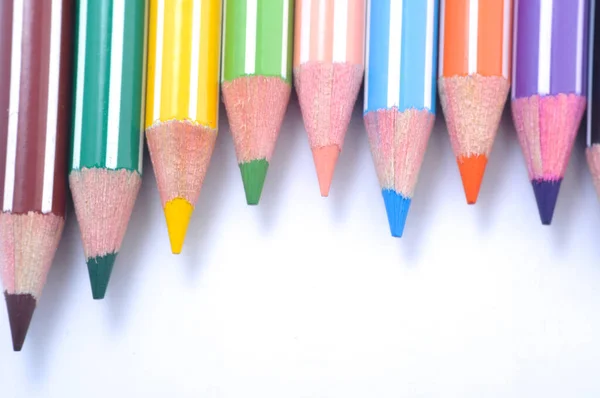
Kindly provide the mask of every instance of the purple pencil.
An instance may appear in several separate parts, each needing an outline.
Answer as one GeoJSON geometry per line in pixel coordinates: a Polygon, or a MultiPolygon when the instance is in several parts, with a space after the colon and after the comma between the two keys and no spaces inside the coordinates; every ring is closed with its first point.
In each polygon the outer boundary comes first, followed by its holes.
{"type": "Polygon", "coordinates": [[[516,2],[514,10],[514,43],[512,101],[512,113],[519,140],[527,163],[529,177],[532,183],[542,224],[550,225],[560,187],[586,104],[586,85],[589,0],[521,0],[516,2]]]}

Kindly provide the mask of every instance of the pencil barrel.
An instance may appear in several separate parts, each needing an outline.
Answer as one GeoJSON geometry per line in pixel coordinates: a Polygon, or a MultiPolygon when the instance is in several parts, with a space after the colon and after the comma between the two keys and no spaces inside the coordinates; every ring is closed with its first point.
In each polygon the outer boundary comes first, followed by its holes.
{"type": "Polygon", "coordinates": [[[588,75],[588,92],[589,98],[587,112],[587,146],[589,147],[595,144],[600,144],[600,25],[600,8],[595,0],[590,0],[589,34],[588,75]]]}
{"type": "Polygon", "coordinates": [[[74,97],[70,165],[70,171],[86,168],[124,169],[141,173],[143,161],[143,135],[146,41],[148,10],[148,0],[76,0],[75,82],[73,92],[74,97]]]}
{"type": "Polygon", "coordinates": [[[71,74],[72,0],[39,1],[35,0],[9,0],[0,2],[0,32],[2,36],[0,43],[0,134],[0,202],[4,212],[25,214],[29,212],[48,213],[64,217],[66,196],[66,160],[68,123],[70,112],[71,74]]]}
{"type": "Polygon", "coordinates": [[[322,63],[343,63],[364,66],[364,39],[366,0],[344,0],[332,2],[313,0],[295,0],[294,68],[309,62],[322,63]]]}
{"type": "Polygon", "coordinates": [[[186,121],[204,126],[216,131],[218,126],[220,56],[221,44],[221,22],[222,0],[149,0],[151,5],[148,56],[148,76],[146,106],[146,129],[157,123],[173,120],[186,121]]]}
{"type": "Polygon", "coordinates": [[[367,44],[364,109],[365,113],[385,109],[397,108],[401,112],[409,109],[426,110],[435,115],[438,28],[438,0],[408,1],[381,0],[369,2],[367,22],[367,44]]]}
{"type": "Polygon", "coordinates": [[[278,77],[284,80],[287,84],[291,84],[292,72],[294,5],[294,0],[225,0],[225,7],[222,81],[228,81],[245,76],[253,76],[278,77]]]}
{"type": "Polygon", "coordinates": [[[466,76],[476,74],[483,76],[500,76],[510,81],[511,64],[512,0],[493,0],[489,1],[473,0],[440,0],[440,36],[439,65],[438,72],[440,77],[466,76]]]}
{"type": "Polygon", "coordinates": [[[546,1],[537,0],[533,1],[519,1],[515,7],[514,22],[516,26],[513,49],[515,59],[512,98],[529,97],[533,95],[547,95],[570,94],[586,96],[587,88],[588,18],[589,0],[560,0],[546,1]]]}

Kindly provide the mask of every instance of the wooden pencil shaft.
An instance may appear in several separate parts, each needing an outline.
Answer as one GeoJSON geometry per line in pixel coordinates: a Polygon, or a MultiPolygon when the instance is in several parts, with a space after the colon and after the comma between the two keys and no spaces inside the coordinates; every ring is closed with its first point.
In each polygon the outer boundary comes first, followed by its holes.
{"type": "Polygon", "coordinates": [[[11,0],[0,2],[0,13],[2,36],[0,43],[0,157],[0,201],[3,211],[24,214],[31,211],[54,214],[64,218],[66,193],[66,151],[72,75],[71,70],[71,21],[73,4],[71,0],[40,1],[36,0],[11,0]]]}
{"type": "Polygon", "coordinates": [[[408,109],[427,110],[435,115],[435,108],[437,68],[436,62],[438,37],[437,30],[438,1],[429,0],[425,1],[398,2],[391,0],[369,2],[367,26],[367,49],[365,76],[365,113],[378,110],[396,108],[403,112],[408,109]]]}
{"type": "Polygon", "coordinates": [[[294,0],[226,0],[224,23],[223,66],[222,81],[230,81],[240,77],[258,75],[270,77],[279,77],[291,85],[292,73],[294,0]]]}
{"type": "Polygon", "coordinates": [[[589,0],[554,0],[552,1],[521,1],[517,3],[514,12],[515,35],[513,48],[514,58],[512,99],[541,95],[574,94],[584,96],[588,95],[586,83],[589,0]]]}
{"type": "Polygon", "coordinates": [[[75,84],[73,89],[74,107],[71,139],[70,171],[88,168],[123,169],[140,172],[142,167],[143,121],[145,78],[146,35],[148,4],[147,0],[76,0],[75,84]]]}
{"type": "Polygon", "coordinates": [[[309,62],[329,64],[334,63],[343,63],[364,66],[364,44],[366,0],[321,1],[317,0],[296,0],[295,7],[294,40],[294,68],[309,62]]]}
{"type": "Polygon", "coordinates": [[[173,120],[186,121],[204,126],[216,131],[218,126],[219,94],[219,78],[221,58],[221,22],[222,0],[150,0],[147,95],[146,102],[146,118],[145,127],[149,128],[158,122],[165,122],[173,120]]]}
{"type": "Polygon", "coordinates": [[[511,63],[511,43],[513,0],[494,0],[490,1],[472,0],[441,0],[440,11],[440,36],[439,67],[438,72],[440,77],[466,76],[476,74],[483,76],[501,76],[510,81],[511,63]]]}
{"type": "Polygon", "coordinates": [[[600,8],[595,0],[590,0],[589,36],[588,73],[588,98],[587,121],[587,146],[600,143],[600,25],[600,8]]]}

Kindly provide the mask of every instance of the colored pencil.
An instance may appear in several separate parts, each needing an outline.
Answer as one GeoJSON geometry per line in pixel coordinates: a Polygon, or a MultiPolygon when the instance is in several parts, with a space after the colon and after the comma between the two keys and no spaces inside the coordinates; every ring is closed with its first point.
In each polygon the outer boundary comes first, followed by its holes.
{"type": "Polygon", "coordinates": [[[600,199],[600,29],[597,28],[595,21],[600,21],[600,10],[595,0],[590,0],[589,34],[588,93],[586,133],[586,156],[595,188],[600,199]]]}
{"type": "Polygon", "coordinates": [[[64,227],[67,186],[66,173],[68,123],[70,114],[71,72],[71,24],[72,0],[7,0],[0,3],[0,100],[0,202],[3,208],[0,217],[0,266],[14,350],[21,351],[37,302],[40,297],[64,227]]]}
{"type": "Polygon", "coordinates": [[[94,299],[104,298],[116,256],[121,246],[141,183],[143,144],[143,92],[145,88],[145,69],[147,5],[146,0],[77,0],[76,7],[74,108],[71,141],[69,182],[79,225],[94,299]]]}
{"type": "Polygon", "coordinates": [[[402,236],[421,165],[435,118],[438,8],[438,0],[379,0],[369,2],[367,13],[367,48],[365,80],[364,117],[371,150],[382,191],[392,237],[402,236]]]}
{"type": "Polygon", "coordinates": [[[176,254],[181,252],[192,213],[198,199],[214,148],[218,129],[219,85],[222,0],[150,0],[151,5],[148,56],[148,73],[146,111],[146,137],[166,220],[172,252],[176,254]]]}
{"type": "Polygon", "coordinates": [[[510,85],[512,0],[441,0],[440,21],[439,90],[442,107],[454,153],[456,157],[468,205],[476,203],[488,160],[507,99],[510,85]]]}
{"type": "Polygon", "coordinates": [[[247,203],[252,206],[258,204],[260,199],[267,172],[291,94],[294,0],[226,0],[224,15],[223,70],[221,75],[223,99],[233,137],[237,159],[241,172],[247,203]]]}
{"type": "Polygon", "coordinates": [[[560,187],[586,104],[586,91],[588,5],[588,0],[522,0],[516,2],[514,20],[515,24],[513,58],[512,114],[520,143],[525,157],[542,224],[547,225],[551,223],[560,187]]]}
{"type": "Polygon", "coordinates": [[[364,74],[364,38],[366,0],[296,0],[293,69],[295,86],[317,172],[321,196],[328,196],[336,164],[341,150],[364,74]]]}

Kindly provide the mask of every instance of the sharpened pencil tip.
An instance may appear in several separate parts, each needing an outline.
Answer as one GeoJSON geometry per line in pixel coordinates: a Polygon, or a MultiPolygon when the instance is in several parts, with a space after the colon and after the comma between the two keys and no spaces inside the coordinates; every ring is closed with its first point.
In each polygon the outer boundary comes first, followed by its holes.
{"type": "Polygon", "coordinates": [[[246,163],[239,164],[247,202],[248,205],[257,205],[260,200],[269,164],[266,159],[262,159],[258,160],[254,160],[246,163]]]}
{"type": "Polygon", "coordinates": [[[551,224],[559,192],[562,179],[556,180],[543,180],[533,180],[532,184],[536,200],[541,221],[543,225],[549,225],[551,224]]]}
{"type": "Polygon", "coordinates": [[[7,307],[14,351],[16,352],[21,351],[29,328],[36,305],[36,299],[30,294],[9,294],[5,292],[5,296],[7,307]]]}
{"type": "Polygon", "coordinates": [[[335,169],[340,152],[338,145],[328,145],[330,146],[317,147],[312,150],[314,162],[317,174],[321,196],[324,197],[328,197],[335,169]]]}
{"type": "Polygon", "coordinates": [[[474,155],[476,156],[458,157],[457,161],[461,177],[466,199],[468,204],[475,204],[478,198],[487,163],[487,157],[484,155],[474,155]]]}
{"type": "Polygon", "coordinates": [[[167,202],[164,209],[168,231],[172,253],[175,254],[180,254],[184,243],[188,227],[193,211],[193,206],[186,199],[180,198],[176,198],[167,202]]]}
{"type": "Polygon", "coordinates": [[[99,300],[104,299],[106,293],[113,267],[117,253],[110,253],[105,255],[91,258],[86,260],[92,291],[93,300],[99,300]]]}
{"type": "Polygon", "coordinates": [[[398,238],[402,237],[407,217],[411,202],[411,199],[404,196],[390,189],[384,189],[382,192],[386,209],[391,235],[398,238]]]}

